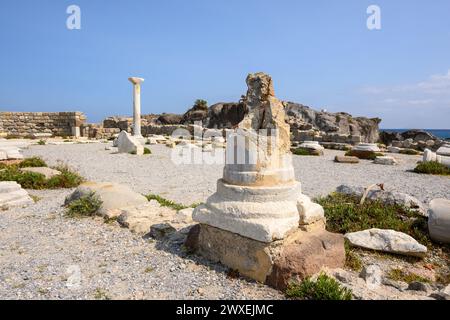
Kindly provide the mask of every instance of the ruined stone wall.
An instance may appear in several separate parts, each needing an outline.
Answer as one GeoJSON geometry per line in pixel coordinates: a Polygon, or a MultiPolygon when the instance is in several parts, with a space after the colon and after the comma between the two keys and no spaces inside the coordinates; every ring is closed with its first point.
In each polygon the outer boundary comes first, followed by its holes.
{"type": "Polygon", "coordinates": [[[27,137],[32,136],[35,134],[50,134],[54,136],[72,136],[77,135],[80,131],[80,127],[84,125],[86,118],[84,114],[80,112],[57,112],[53,113],[47,112],[0,112],[0,133],[10,136],[27,137]]]}

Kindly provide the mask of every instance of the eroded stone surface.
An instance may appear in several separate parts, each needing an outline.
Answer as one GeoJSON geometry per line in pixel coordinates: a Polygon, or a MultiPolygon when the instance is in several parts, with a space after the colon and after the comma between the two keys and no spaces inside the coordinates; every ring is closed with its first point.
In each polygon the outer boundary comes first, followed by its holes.
{"type": "Polygon", "coordinates": [[[427,252],[427,248],[419,243],[413,238],[403,233],[392,230],[371,229],[369,230],[345,234],[345,238],[354,246],[374,250],[411,256],[424,257],[427,252]]]}
{"type": "Polygon", "coordinates": [[[27,191],[21,188],[19,184],[15,182],[0,182],[0,209],[7,209],[11,207],[16,207],[27,206],[34,203],[31,197],[29,196],[27,191]]]}
{"type": "Polygon", "coordinates": [[[428,225],[429,229],[430,237],[434,240],[440,242],[446,243],[450,243],[450,200],[444,199],[433,199],[430,204],[428,225]]]}
{"type": "Polygon", "coordinates": [[[134,137],[131,136],[131,135],[124,131],[122,131],[117,139],[117,144],[119,154],[120,153],[132,153],[138,155],[143,155],[144,153],[144,148],[142,144],[134,137]]]}
{"type": "Polygon", "coordinates": [[[140,194],[135,192],[127,186],[115,183],[107,182],[87,182],[79,186],[71,195],[67,197],[65,203],[66,205],[73,201],[85,196],[87,196],[93,193],[102,201],[102,205],[99,211],[100,215],[110,218],[118,217],[122,213],[122,209],[134,206],[146,205],[148,202],[147,198],[140,194]]]}
{"type": "Polygon", "coordinates": [[[270,243],[265,243],[257,241],[226,231],[205,225],[199,225],[192,228],[185,245],[212,261],[220,262],[237,271],[242,275],[281,290],[285,289],[291,279],[301,280],[316,273],[324,266],[332,268],[342,267],[345,262],[344,240],[342,235],[334,234],[322,230],[317,232],[304,232],[299,229],[284,240],[270,243]]]}

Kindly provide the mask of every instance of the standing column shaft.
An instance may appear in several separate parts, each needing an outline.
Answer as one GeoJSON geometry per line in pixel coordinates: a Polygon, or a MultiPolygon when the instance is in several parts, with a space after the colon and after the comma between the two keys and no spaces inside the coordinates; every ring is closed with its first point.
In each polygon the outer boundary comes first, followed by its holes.
{"type": "Polygon", "coordinates": [[[133,136],[138,137],[142,137],[141,130],[141,84],[145,80],[141,78],[131,77],[133,78],[129,78],[129,81],[133,83],[133,105],[134,109],[133,118],[133,136]]]}
{"type": "Polygon", "coordinates": [[[140,83],[136,83],[138,84],[134,84],[134,136],[141,136],[141,108],[140,87],[140,83]]]}

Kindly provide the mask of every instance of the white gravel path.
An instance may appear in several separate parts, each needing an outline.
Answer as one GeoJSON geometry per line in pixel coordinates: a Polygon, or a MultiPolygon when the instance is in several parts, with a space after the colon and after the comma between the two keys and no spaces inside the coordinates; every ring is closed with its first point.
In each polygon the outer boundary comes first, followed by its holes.
{"type": "MultiPolygon", "coordinates": [[[[86,178],[95,181],[110,181],[128,184],[139,193],[154,193],[184,204],[204,202],[208,196],[215,192],[217,179],[221,178],[223,167],[218,165],[175,165],[170,159],[172,150],[162,145],[151,146],[154,155],[139,157],[127,154],[113,154],[105,149],[105,144],[90,144],[92,145],[34,146],[24,152],[27,156],[38,155],[42,157],[51,164],[59,160],[67,163],[75,168],[86,178]]],[[[357,165],[334,163],[334,157],[344,152],[327,150],[324,157],[310,157],[294,156],[294,164],[298,181],[302,182],[304,193],[313,197],[328,194],[333,191],[341,184],[349,184],[365,186],[377,183],[384,183],[387,189],[392,188],[410,194],[427,203],[437,197],[450,198],[450,179],[445,177],[422,175],[411,172],[421,158],[420,156],[392,155],[400,160],[399,166],[386,166],[374,164],[370,161],[363,161],[357,165]]]]}
{"type": "MultiPolygon", "coordinates": [[[[279,293],[265,286],[239,279],[228,279],[225,268],[184,254],[179,246],[166,247],[160,243],[145,240],[116,225],[105,224],[101,219],[88,219],[76,220],[63,217],[62,203],[71,190],[30,191],[43,199],[28,208],[0,212],[0,299],[92,299],[104,297],[119,299],[247,299],[283,298],[279,293]],[[67,288],[67,280],[70,275],[70,267],[80,270],[82,279],[80,288],[67,288]]],[[[222,176],[222,166],[210,166],[174,165],[170,160],[171,149],[161,146],[151,146],[153,155],[141,157],[125,154],[113,154],[105,149],[105,144],[86,145],[34,146],[24,152],[26,156],[40,155],[50,164],[55,164],[58,160],[68,163],[87,179],[95,181],[111,181],[127,184],[140,193],[155,193],[178,202],[189,204],[203,201],[215,191],[216,180],[222,176]]],[[[426,202],[437,197],[450,198],[450,178],[420,175],[406,171],[412,170],[420,157],[397,155],[402,164],[394,167],[376,165],[366,160],[357,165],[337,164],[332,161],[338,151],[326,151],[325,157],[295,157],[294,162],[298,178],[303,184],[305,193],[311,196],[324,195],[332,191],[341,184],[369,185],[373,183],[384,183],[410,194],[426,202]]]]}

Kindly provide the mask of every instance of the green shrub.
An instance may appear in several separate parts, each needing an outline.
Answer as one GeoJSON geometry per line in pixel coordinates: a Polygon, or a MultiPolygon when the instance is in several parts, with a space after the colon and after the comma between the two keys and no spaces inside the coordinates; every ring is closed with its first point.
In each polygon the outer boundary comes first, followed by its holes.
{"type": "Polygon", "coordinates": [[[400,281],[405,282],[409,284],[413,282],[419,282],[428,283],[431,281],[430,280],[420,276],[413,273],[406,272],[400,269],[393,269],[388,273],[388,278],[391,279],[395,281],[400,281]]]}
{"type": "Polygon", "coordinates": [[[181,204],[176,203],[172,201],[161,197],[162,196],[151,194],[145,196],[147,197],[148,201],[155,200],[162,206],[164,207],[168,207],[178,211],[178,210],[182,210],[190,207],[188,207],[181,204]]]}
{"type": "Polygon", "coordinates": [[[420,153],[419,151],[412,149],[403,149],[399,151],[400,154],[411,155],[419,155],[420,153]]]}
{"type": "Polygon", "coordinates": [[[67,166],[61,165],[54,168],[62,173],[51,178],[47,181],[47,188],[50,189],[69,188],[73,188],[79,186],[84,180],[78,173],[71,171],[67,166]]]}
{"type": "MultiPolygon", "coordinates": [[[[62,173],[47,180],[44,175],[32,172],[24,172],[19,169],[24,166],[22,161],[22,164],[6,166],[0,173],[0,181],[16,181],[22,188],[39,190],[44,189],[71,188],[77,187],[79,185],[83,182],[83,178],[76,173],[71,171],[67,166],[59,166],[54,168],[62,173]]],[[[29,165],[36,165],[40,166],[46,162],[41,162],[36,158],[25,164],[25,167],[29,165]]]]}
{"type": "Polygon", "coordinates": [[[323,273],[321,273],[315,282],[308,278],[306,279],[299,284],[297,283],[291,283],[287,289],[286,292],[287,297],[308,300],[352,300],[352,291],[349,289],[343,287],[334,279],[330,277],[323,273]]]}
{"type": "Polygon", "coordinates": [[[0,181],[14,181],[21,185],[22,188],[29,189],[34,189],[38,190],[41,189],[45,189],[46,184],[46,180],[44,175],[32,172],[21,172],[17,166],[8,166],[7,168],[0,172],[0,181]]]}
{"type": "Polygon", "coordinates": [[[47,165],[45,161],[39,157],[31,157],[33,158],[28,158],[22,161],[19,165],[20,168],[39,167],[47,167],[47,165]]]}
{"type": "Polygon", "coordinates": [[[201,99],[197,99],[194,104],[196,107],[207,108],[208,106],[208,102],[205,100],[201,99]]]}
{"type": "Polygon", "coordinates": [[[345,266],[350,269],[354,271],[359,272],[362,270],[363,265],[361,260],[357,253],[353,252],[350,244],[346,239],[345,241],[345,245],[346,259],[345,266]]]}
{"type": "Polygon", "coordinates": [[[443,175],[450,175],[450,168],[449,168],[444,165],[437,162],[421,162],[414,170],[414,172],[422,174],[443,175]]]}
{"type": "Polygon", "coordinates": [[[308,156],[312,155],[307,149],[301,148],[296,148],[292,150],[292,152],[294,155],[303,156],[308,156]]]}
{"type": "Polygon", "coordinates": [[[46,141],[41,139],[42,140],[40,140],[36,143],[39,145],[46,145],[46,141]]]}
{"type": "Polygon", "coordinates": [[[67,206],[67,210],[66,215],[73,218],[76,217],[86,217],[95,216],[98,211],[102,206],[102,202],[99,198],[94,192],[90,194],[73,201],[67,206]]]}
{"type": "Polygon", "coordinates": [[[148,155],[152,154],[151,150],[148,148],[144,148],[144,155],[148,155]]]}
{"type": "Polygon", "coordinates": [[[386,229],[390,229],[408,234],[424,245],[430,245],[430,240],[428,234],[427,219],[415,212],[402,206],[393,204],[385,204],[379,201],[372,201],[368,200],[361,206],[359,197],[346,195],[338,193],[334,193],[328,196],[316,199],[317,203],[323,206],[327,222],[327,229],[332,232],[343,233],[355,232],[373,228],[386,229]]]}

